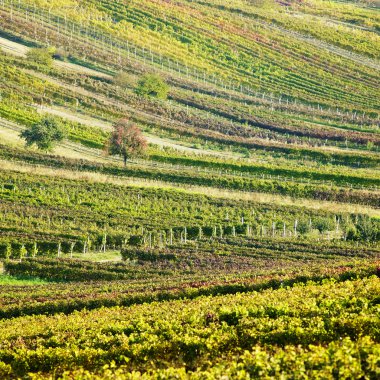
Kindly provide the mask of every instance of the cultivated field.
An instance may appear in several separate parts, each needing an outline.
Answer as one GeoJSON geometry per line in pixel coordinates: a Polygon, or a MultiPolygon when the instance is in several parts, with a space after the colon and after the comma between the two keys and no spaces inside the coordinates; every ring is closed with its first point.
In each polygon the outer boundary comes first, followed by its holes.
{"type": "Polygon", "coordinates": [[[380,82],[380,13],[376,1],[175,0],[113,1],[107,0],[0,0],[0,379],[380,379],[380,153],[379,94],[380,82]],[[146,152],[123,163],[123,157],[106,153],[114,123],[125,118],[140,129],[147,140],[146,152]],[[48,119],[64,127],[66,137],[49,150],[26,146],[21,134],[48,119]],[[168,86],[167,96],[142,95],[137,91],[142,79],[152,74],[168,86]],[[37,59],[47,53],[48,61],[37,59]]]}

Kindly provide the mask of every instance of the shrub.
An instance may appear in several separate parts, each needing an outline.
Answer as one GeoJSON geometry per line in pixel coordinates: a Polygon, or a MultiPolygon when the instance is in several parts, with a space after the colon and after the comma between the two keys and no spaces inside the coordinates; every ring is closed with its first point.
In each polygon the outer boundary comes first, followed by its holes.
{"type": "Polygon", "coordinates": [[[27,59],[37,64],[49,67],[52,66],[53,60],[52,56],[52,52],[48,49],[44,48],[31,48],[27,53],[27,59]]]}
{"type": "Polygon", "coordinates": [[[321,233],[328,231],[333,229],[334,227],[332,220],[326,218],[320,217],[315,220],[313,224],[314,224],[315,228],[321,233]]]}
{"type": "Polygon", "coordinates": [[[380,222],[377,221],[366,216],[361,216],[356,224],[357,233],[358,233],[360,240],[371,241],[378,241],[380,238],[380,222]]]}
{"type": "Polygon", "coordinates": [[[26,146],[31,146],[35,144],[37,145],[38,149],[48,151],[52,150],[55,144],[56,143],[62,141],[66,136],[66,131],[64,127],[57,119],[50,116],[47,116],[42,118],[39,122],[35,123],[28,128],[21,132],[20,136],[26,140],[26,146]]]}
{"type": "Polygon", "coordinates": [[[142,96],[147,97],[151,96],[160,99],[166,99],[168,95],[169,87],[162,78],[156,75],[151,74],[147,74],[140,79],[137,86],[136,91],[137,94],[142,96]]]}
{"type": "Polygon", "coordinates": [[[306,233],[310,232],[310,222],[306,220],[300,220],[297,226],[297,231],[301,234],[308,234],[306,233]]]}

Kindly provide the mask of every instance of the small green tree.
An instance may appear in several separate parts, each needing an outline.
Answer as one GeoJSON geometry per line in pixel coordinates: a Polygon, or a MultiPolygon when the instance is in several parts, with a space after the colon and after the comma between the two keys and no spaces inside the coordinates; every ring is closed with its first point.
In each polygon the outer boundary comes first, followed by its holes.
{"type": "Polygon", "coordinates": [[[26,140],[26,146],[32,146],[34,143],[41,150],[49,151],[53,149],[56,143],[62,141],[66,136],[66,131],[63,125],[56,119],[50,116],[46,116],[41,119],[41,121],[37,122],[25,130],[21,132],[20,136],[26,140]]]}
{"type": "Polygon", "coordinates": [[[27,59],[30,61],[44,66],[51,67],[53,62],[53,53],[50,49],[42,48],[31,48],[27,53],[27,59]]]}
{"type": "Polygon", "coordinates": [[[138,127],[128,121],[128,119],[122,119],[114,125],[114,129],[109,140],[107,147],[108,153],[112,155],[119,155],[123,157],[125,167],[128,159],[130,158],[142,156],[146,150],[147,144],[146,140],[138,127]]]}
{"type": "Polygon", "coordinates": [[[332,220],[328,218],[320,217],[316,219],[313,224],[317,230],[321,233],[322,233],[326,232],[330,230],[330,231],[334,229],[334,225],[332,220]]]}
{"type": "Polygon", "coordinates": [[[146,74],[139,80],[136,89],[136,94],[146,97],[153,97],[161,99],[166,99],[169,91],[169,87],[162,78],[157,75],[151,74],[146,74]]]}
{"type": "Polygon", "coordinates": [[[307,220],[303,220],[303,219],[299,221],[297,227],[297,232],[299,232],[301,234],[306,234],[310,232],[310,224],[307,220]]]}
{"type": "Polygon", "coordinates": [[[367,216],[363,215],[358,218],[358,222],[356,224],[357,233],[358,233],[360,240],[369,241],[367,242],[372,241],[374,242],[379,240],[380,238],[380,222],[367,216]]]}

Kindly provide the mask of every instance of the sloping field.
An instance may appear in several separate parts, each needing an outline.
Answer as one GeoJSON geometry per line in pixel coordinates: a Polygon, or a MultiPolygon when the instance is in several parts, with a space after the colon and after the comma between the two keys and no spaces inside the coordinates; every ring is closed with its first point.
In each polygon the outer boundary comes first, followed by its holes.
{"type": "Polygon", "coordinates": [[[0,270],[0,379],[13,379],[318,379],[380,379],[379,290],[380,262],[380,60],[380,16],[377,1],[167,0],[0,0],[0,270]],[[110,155],[109,142],[116,122],[125,118],[140,130],[148,143],[144,153],[123,163],[123,155],[110,155]],[[66,137],[49,150],[26,145],[22,134],[48,121],[63,128],[66,137]],[[142,79],[153,77],[169,89],[164,97],[153,91],[144,97],[139,90],[142,79]]]}

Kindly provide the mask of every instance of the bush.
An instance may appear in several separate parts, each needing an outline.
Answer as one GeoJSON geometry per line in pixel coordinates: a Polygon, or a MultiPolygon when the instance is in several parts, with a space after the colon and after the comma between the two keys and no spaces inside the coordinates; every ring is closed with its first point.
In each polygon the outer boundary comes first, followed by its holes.
{"type": "Polygon", "coordinates": [[[55,143],[63,140],[66,136],[66,131],[64,127],[57,119],[50,116],[46,116],[40,121],[32,125],[28,128],[21,132],[20,136],[26,140],[26,146],[31,146],[36,143],[38,149],[42,150],[49,151],[53,148],[55,143]]]}
{"type": "Polygon", "coordinates": [[[332,220],[325,218],[319,217],[321,218],[317,218],[313,223],[315,228],[321,233],[331,230],[334,228],[334,224],[333,224],[332,220]]]}
{"type": "Polygon", "coordinates": [[[27,53],[27,59],[33,62],[44,66],[51,67],[53,62],[52,53],[49,49],[43,48],[31,48],[27,53]]]}
{"type": "Polygon", "coordinates": [[[297,226],[297,231],[301,234],[306,234],[310,232],[310,222],[306,220],[300,220],[297,226]]]}
{"type": "Polygon", "coordinates": [[[369,241],[367,242],[374,241],[372,242],[377,241],[380,239],[380,222],[370,218],[366,216],[361,216],[356,224],[357,236],[360,240],[369,241]]]}
{"type": "Polygon", "coordinates": [[[151,96],[160,99],[166,99],[168,95],[169,87],[162,78],[156,75],[151,74],[147,74],[140,79],[137,86],[136,91],[137,94],[142,96],[147,97],[151,96]]]}

